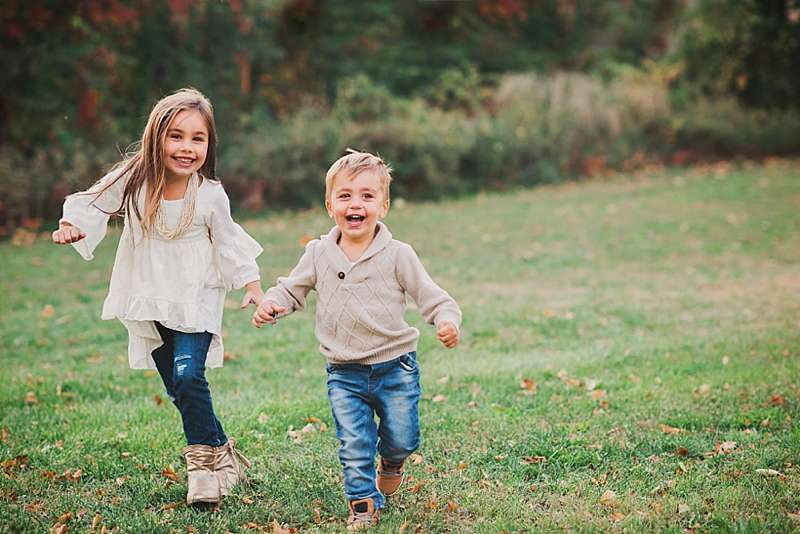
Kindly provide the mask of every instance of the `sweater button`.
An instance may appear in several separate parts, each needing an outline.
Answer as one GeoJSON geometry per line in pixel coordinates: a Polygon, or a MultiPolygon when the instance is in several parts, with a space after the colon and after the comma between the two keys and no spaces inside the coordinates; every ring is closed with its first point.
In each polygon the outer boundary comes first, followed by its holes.
{"type": "Polygon", "coordinates": [[[343,272],[338,272],[338,278],[340,279],[344,279],[345,277],[345,273],[343,272]]]}

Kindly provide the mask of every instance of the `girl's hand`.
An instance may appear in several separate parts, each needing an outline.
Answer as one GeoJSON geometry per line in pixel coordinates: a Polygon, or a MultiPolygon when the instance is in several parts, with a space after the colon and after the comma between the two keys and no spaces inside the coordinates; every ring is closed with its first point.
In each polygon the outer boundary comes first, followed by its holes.
{"type": "Polygon", "coordinates": [[[67,244],[79,241],[85,238],[86,234],[78,228],[67,222],[61,222],[59,229],[52,233],[52,239],[55,244],[67,244]]]}
{"type": "Polygon", "coordinates": [[[260,281],[256,280],[245,285],[246,290],[241,303],[241,309],[246,309],[251,304],[258,306],[263,296],[263,292],[260,285],[260,281]]]}
{"type": "Polygon", "coordinates": [[[275,324],[277,315],[286,311],[286,308],[268,301],[262,301],[258,306],[253,316],[252,322],[255,327],[260,328],[264,323],[275,324]]]}
{"type": "Polygon", "coordinates": [[[453,348],[459,343],[459,331],[451,322],[442,322],[437,329],[437,336],[440,342],[447,348],[453,348]]]}

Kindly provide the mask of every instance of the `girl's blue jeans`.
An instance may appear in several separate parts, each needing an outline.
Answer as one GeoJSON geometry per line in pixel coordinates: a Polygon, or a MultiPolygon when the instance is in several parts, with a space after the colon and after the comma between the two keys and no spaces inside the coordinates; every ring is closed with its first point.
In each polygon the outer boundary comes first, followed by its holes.
{"type": "Polygon", "coordinates": [[[155,325],[165,344],[151,353],[166,389],[166,394],[171,398],[181,414],[184,431],[188,445],[200,444],[220,447],[228,441],[220,422],[214,414],[209,386],[205,376],[205,361],[212,336],[209,332],[197,333],[184,333],[167,328],[156,321],[155,325]]]}
{"type": "Polygon", "coordinates": [[[391,463],[399,464],[418,448],[420,439],[418,407],[420,395],[419,371],[416,359],[416,352],[411,352],[390,361],[373,365],[351,364],[327,364],[328,393],[336,428],[336,433],[341,443],[339,456],[344,472],[345,492],[349,501],[372,497],[376,509],[382,508],[386,500],[376,487],[375,452],[391,463]],[[380,421],[378,425],[375,421],[376,413],[380,421]]]}

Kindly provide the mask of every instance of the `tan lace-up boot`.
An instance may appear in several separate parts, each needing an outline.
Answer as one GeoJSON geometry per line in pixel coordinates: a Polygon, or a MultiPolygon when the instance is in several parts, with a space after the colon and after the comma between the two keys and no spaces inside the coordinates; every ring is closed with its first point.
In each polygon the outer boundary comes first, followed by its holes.
{"type": "Polygon", "coordinates": [[[222,497],[227,496],[238,483],[247,481],[244,469],[251,467],[251,462],[239,451],[235,447],[235,443],[233,439],[229,439],[227,443],[221,446],[214,448],[214,453],[216,457],[216,469],[222,497]]]}
{"type": "Polygon", "coordinates": [[[372,498],[363,499],[350,501],[349,506],[350,514],[348,520],[347,532],[358,532],[366,530],[372,526],[377,525],[379,518],[379,511],[374,509],[374,502],[372,498]]]}
{"type": "Polygon", "coordinates": [[[220,484],[215,469],[216,457],[214,453],[214,447],[207,445],[190,445],[184,448],[183,454],[187,465],[188,479],[187,504],[201,503],[218,503],[221,499],[220,484]]]}
{"type": "Polygon", "coordinates": [[[380,457],[377,473],[377,487],[386,497],[391,496],[398,492],[404,480],[404,466],[402,462],[398,465],[389,464],[383,457],[380,457]]]}

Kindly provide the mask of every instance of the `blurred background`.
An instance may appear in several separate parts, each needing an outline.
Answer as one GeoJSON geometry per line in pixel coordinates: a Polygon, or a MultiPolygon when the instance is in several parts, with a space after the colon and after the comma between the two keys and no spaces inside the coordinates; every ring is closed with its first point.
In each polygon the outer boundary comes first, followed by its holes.
{"type": "Polygon", "coordinates": [[[794,155],[800,150],[800,0],[479,0],[464,2],[317,0],[81,0],[4,0],[0,6],[2,29],[0,115],[0,233],[45,229],[58,218],[64,196],[97,180],[139,136],[154,101],[179,88],[192,85],[207,94],[215,105],[221,143],[218,171],[237,209],[252,211],[315,206],[322,204],[324,171],[348,146],[382,154],[395,168],[394,198],[433,199],[490,189],[511,188],[663,165],[683,165],[712,160],[794,155]]]}

